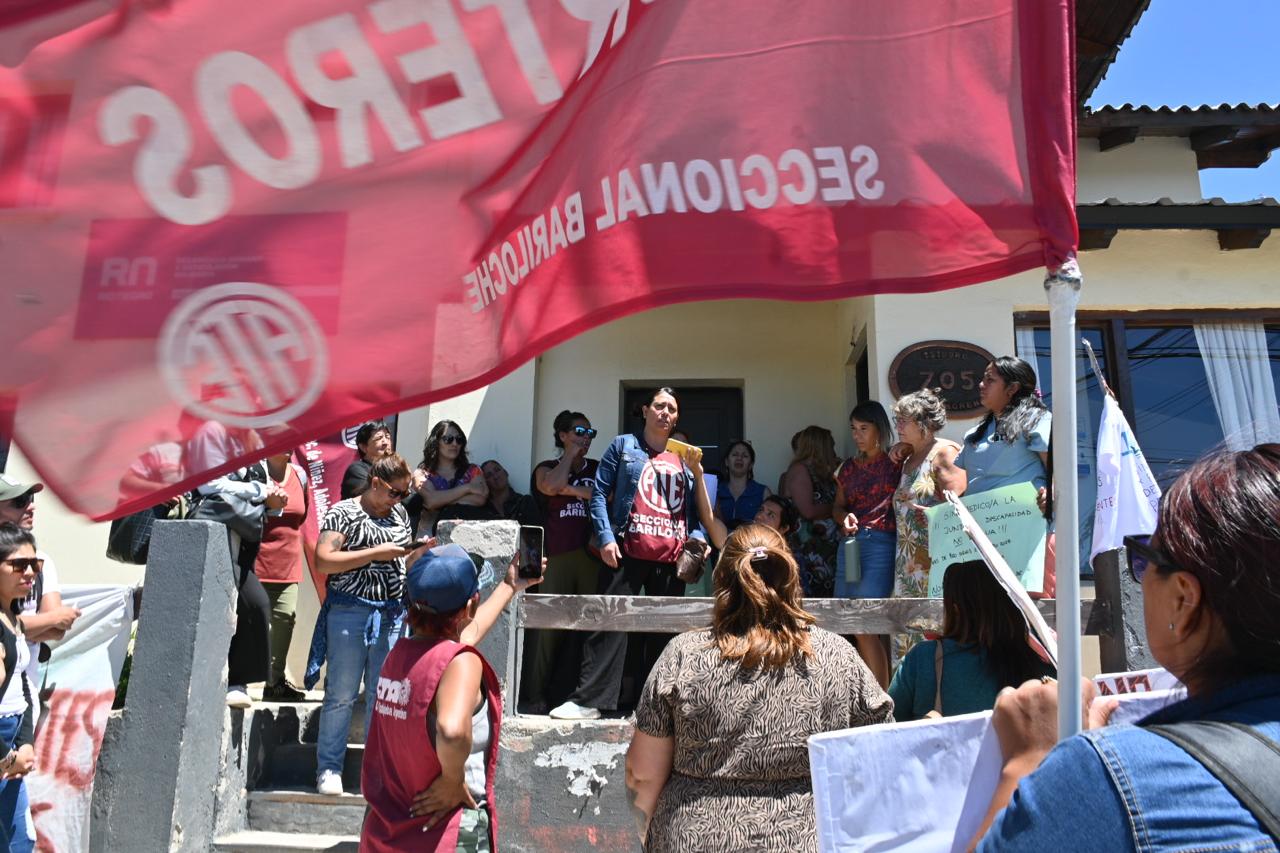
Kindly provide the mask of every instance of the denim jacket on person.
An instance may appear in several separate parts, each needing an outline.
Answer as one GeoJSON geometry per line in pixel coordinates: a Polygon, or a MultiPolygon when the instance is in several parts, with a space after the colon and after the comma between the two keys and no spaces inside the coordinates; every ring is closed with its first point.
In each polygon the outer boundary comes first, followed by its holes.
{"type": "MultiPolygon", "coordinates": [[[[617,543],[628,522],[640,476],[649,457],[642,434],[623,434],[614,438],[600,459],[597,470],[595,484],[589,504],[594,535],[593,544],[600,549],[610,543],[617,543]]],[[[685,481],[685,512],[686,528],[690,537],[706,540],[698,519],[693,490],[693,476],[688,467],[682,465],[685,481]]]]}
{"type": "Polygon", "coordinates": [[[1060,743],[1035,772],[1021,780],[1008,808],[1000,813],[977,849],[982,853],[1016,851],[1096,851],[1108,853],[1164,851],[1277,851],[1277,846],[1248,811],[1199,762],[1169,740],[1143,729],[1144,725],[1204,720],[1247,723],[1272,740],[1280,740],[1280,676],[1272,675],[1247,679],[1203,697],[1185,699],[1144,718],[1138,725],[1120,725],[1089,731],[1060,743]]]}

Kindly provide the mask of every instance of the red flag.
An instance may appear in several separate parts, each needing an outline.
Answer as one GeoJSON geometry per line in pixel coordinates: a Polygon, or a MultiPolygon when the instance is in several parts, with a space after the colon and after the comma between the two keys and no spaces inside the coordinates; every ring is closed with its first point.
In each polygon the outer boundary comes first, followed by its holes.
{"type": "MultiPolygon", "coordinates": [[[[149,445],[181,437],[192,418],[225,424],[229,451],[250,455],[293,446],[366,418],[462,393],[492,381],[547,348],[609,319],[664,303],[730,297],[821,299],[955,287],[1062,261],[1075,250],[1071,0],[731,2],[727,0],[381,0],[360,6],[329,0],[301,4],[186,0],[172,4],[133,4],[42,43],[0,81],[0,251],[5,304],[0,386],[20,389],[15,439],[48,483],[75,509],[97,517],[138,508],[162,494],[120,500],[119,477],[149,445]]],[[[233,457],[186,474],[189,487],[244,461],[233,457]]]]}

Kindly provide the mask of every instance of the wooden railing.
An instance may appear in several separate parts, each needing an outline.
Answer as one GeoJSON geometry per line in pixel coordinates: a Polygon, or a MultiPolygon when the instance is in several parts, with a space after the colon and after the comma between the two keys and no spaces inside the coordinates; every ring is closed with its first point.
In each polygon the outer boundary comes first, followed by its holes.
{"type": "MultiPolygon", "coordinates": [[[[528,629],[563,629],[579,631],[653,632],[676,633],[710,625],[713,599],[702,597],[645,597],[584,595],[550,595],[526,594],[519,612],[518,627],[528,629]]],[[[913,631],[938,632],[941,628],[943,611],[941,599],[901,599],[804,599],[804,608],[816,617],[819,626],[840,634],[889,634],[913,631]]],[[[1110,629],[1110,609],[1107,602],[1091,600],[1081,603],[1081,618],[1087,635],[1104,633],[1110,629]]],[[[1051,626],[1055,623],[1056,601],[1038,601],[1039,609],[1051,626]]]]}
{"type": "MultiPolygon", "coordinates": [[[[712,598],[579,595],[546,595],[529,593],[522,596],[516,611],[513,663],[517,666],[522,653],[524,629],[675,633],[709,626],[713,604],[712,598]]],[[[1120,551],[1101,554],[1096,564],[1095,599],[1081,601],[1082,634],[1098,636],[1103,671],[1120,672],[1152,665],[1143,641],[1140,588],[1131,580],[1120,551]]],[[[804,607],[817,618],[817,625],[842,635],[940,631],[943,610],[941,599],[804,599],[804,607]]],[[[1051,627],[1056,623],[1056,600],[1037,601],[1037,605],[1051,627]]]]}

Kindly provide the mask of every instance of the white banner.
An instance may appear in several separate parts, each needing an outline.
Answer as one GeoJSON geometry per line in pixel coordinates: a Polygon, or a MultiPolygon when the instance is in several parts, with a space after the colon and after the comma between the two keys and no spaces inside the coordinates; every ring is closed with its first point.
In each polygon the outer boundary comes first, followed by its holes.
{"type": "Polygon", "coordinates": [[[133,588],[120,586],[65,585],[61,591],[64,604],[78,606],[83,613],[63,639],[55,645],[42,679],[46,690],[52,690],[37,733],[35,770],[27,779],[32,814],[38,834],[38,849],[43,853],[79,853],[89,849],[89,820],[95,767],[130,638],[133,619],[133,588]]]}
{"type": "Polygon", "coordinates": [[[1100,552],[1123,547],[1123,537],[1127,535],[1149,535],[1155,530],[1160,493],[1160,489],[1116,400],[1108,395],[1104,399],[1097,446],[1097,490],[1090,561],[1100,552]]]}
{"type": "MultiPolygon", "coordinates": [[[[820,853],[852,851],[884,853],[931,853],[964,851],[985,816],[998,783],[1002,764],[999,744],[989,711],[940,719],[884,724],[816,735],[808,739],[820,853]]],[[[1173,680],[1174,688],[1122,693],[1108,724],[1133,723],[1164,706],[1186,697],[1185,690],[1173,680]]],[[[1099,676],[1101,693],[1115,692],[1115,683],[1132,684],[1128,676],[1140,676],[1143,684],[1171,683],[1167,672],[1147,671],[1099,676]]]]}

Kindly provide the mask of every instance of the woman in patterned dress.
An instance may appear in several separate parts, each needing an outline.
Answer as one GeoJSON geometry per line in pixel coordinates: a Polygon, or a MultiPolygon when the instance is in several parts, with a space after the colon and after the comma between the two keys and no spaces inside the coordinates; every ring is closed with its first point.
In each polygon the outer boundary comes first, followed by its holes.
{"type": "Polygon", "coordinates": [[[793,553],[799,565],[800,581],[804,597],[832,597],[839,532],[831,514],[836,488],[833,476],[840,461],[835,451],[834,438],[829,429],[810,425],[792,438],[793,460],[783,476],[781,493],[793,501],[801,515],[799,528],[789,537],[793,553]]]}
{"type": "Polygon", "coordinates": [[[636,730],[626,760],[627,788],[645,849],[651,853],[686,851],[816,851],[817,839],[807,740],[814,733],[892,721],[892,703],[848,641],[813,625],[814,618],[802,609],[797,564],[779,533],[762,525],[748,524],[731,534],[713,574],[716,603],[711,628],[682,634],[669,643],[646,682],[636,714],[636,730]]]}
{"type": "MultiPolygon", "coordinates": [[[[937,437],[936,433],[946,425],[946,409],[934,390],[925,389],[905,395],[898,400],[893,409],[896,429],[902,442],[910,446],[911,453],[904,462],[900,481],[894,496],[894,509],[897,525],[894,597],[928,597],[930,564],[927,521],[923,509],[941,502],[944,489],[963,494],[966,486],[966,473],[952,464],[961,448],[956,442],[937,437]]],[[[896,658],[901,659],[923,636],[918,633],[896,635],[896,658]]]]}

